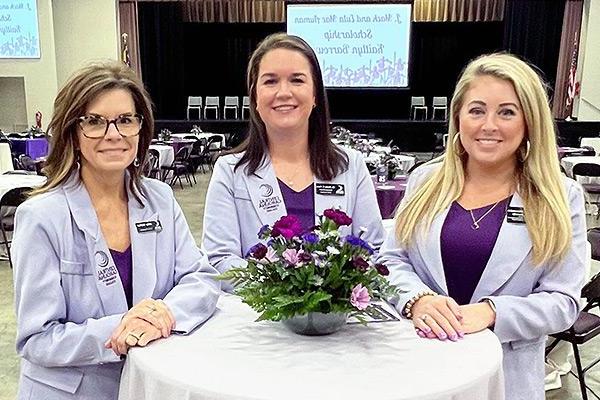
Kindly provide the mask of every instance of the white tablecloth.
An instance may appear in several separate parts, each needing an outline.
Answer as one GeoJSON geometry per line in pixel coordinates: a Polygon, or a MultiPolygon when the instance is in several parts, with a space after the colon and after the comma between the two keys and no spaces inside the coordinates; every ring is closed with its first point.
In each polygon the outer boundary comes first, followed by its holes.
{"type": "Polygon", "coordinates": [[[222,139],[221,140],[216,146],[211,146],[214,148],[221,148],[225,147],[226,143],[226,138],[224,134],[206,132],[198,133],[193,133],[187,132],[189,133],[177,133],[170,135],[173,137],[184,138],[190,136],[195,136],[198,138],[203,138],[207,139],[212,136],[218,136],[222,139]]]}
{"type": "Polygon", "coordinates": [[[150,145],[149,148],[159,151],[159,167],[166,166],[170,166],[173,162],[175,153],[173,147],[168,145],[150,145]]]}
{"type": "Polygon", "coordinates": [[[12,156],[10,146],[8,143],[0,143],[0,174],[9,171],[13,171],[14,169],[12,161],[12,156]]]}
{"type": "Polygon", "coordinates": [[[473,400],[477,399],[504,400],[504,389],[501,346],[495,335],[487,330],[456,342],[422,339],[418,337],[409,321],[374,323],[367,326],[347,325],[340,331],[329,336],[311,337],[297,335],[287,330],[280,322],[253,322],[258,315],[234,296],[225,296],[220,299],[217,312],[208,322],[189,336],[175,336],[152,343],[147,348],[135,348],[130,351],[122,375],[119,400],[251,400],[347,400],[370,399],[473,400]]]}
{"type": "Polygon", "coordinates": [[[38,175],[14,174],[8,174],[4,175],[0,175],[0,197],[2,197],[5,193],[14,188],[23,187],[30,187],[34,188],[43,185],[46,181],[46,177],[38,175]]]}
{"type": "MultiPolygon", "coordinates": [[[[416,160],[415,156],[410,156],[398,154],[396,155],[392,155],[395,159],[401,163],[404,174],[415,164],[416,160]]],[[[364,158],[365,162],[369,162],[375,164],[379,162],[381,155],[373,152],[369,154],[369,156],[364,158]]]]}
{"type": "Polygon", "coordinates": [[[600,155],[600,137],[587,137],[585,138],[581,138],[581,142],[580,145],[581,147],[586,146],[592,147],[596,153],[596,155],[600,155]]]}
{"type": "Polygon", "coordinates": [[[571,157],[564,157],[560,160],[561,164],[565,170],[566,174],[570,177],[573,177],[572,172],[574,164],[583,163],[587,163],[600,164],[600,156],[575,156],[571,157]]]}

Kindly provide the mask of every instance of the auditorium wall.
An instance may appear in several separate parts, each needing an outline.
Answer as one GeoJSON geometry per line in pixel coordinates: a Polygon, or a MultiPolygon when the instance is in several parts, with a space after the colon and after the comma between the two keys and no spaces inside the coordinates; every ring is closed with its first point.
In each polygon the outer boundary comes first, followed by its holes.
{"type": "Polygon", "coordinates": [[[577,116],[580,121],[600,121],[600,17],[600,2],[596,1],[586,0],[584,3],[584,16],[582,38],[585,42],[585,47],[582,66],[581,87],[578,112],[577,116]]]}

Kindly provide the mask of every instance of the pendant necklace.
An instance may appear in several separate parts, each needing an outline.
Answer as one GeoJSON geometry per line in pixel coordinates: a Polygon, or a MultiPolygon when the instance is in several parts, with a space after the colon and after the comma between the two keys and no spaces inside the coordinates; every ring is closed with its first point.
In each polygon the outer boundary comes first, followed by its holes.
{"type": "Polygon", "coordinates": [[[472,230],[478,230],[480,227],[479,223],[499,204],[501,200],[491,206],[482,216],[477,219],[475,219],[472,209],[470,210],[469,211],[473,222],[471,226],[472,230]]]}

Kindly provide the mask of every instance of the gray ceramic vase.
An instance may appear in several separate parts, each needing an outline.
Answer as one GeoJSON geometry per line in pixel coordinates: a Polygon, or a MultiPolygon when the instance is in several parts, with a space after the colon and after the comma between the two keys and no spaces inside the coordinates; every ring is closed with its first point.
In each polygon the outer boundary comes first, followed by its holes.
{"type": "Polygon", "coordinates": [[[335,332],[341,329],[346,324],[347,318],[347,313],[328,313],[312,312],[304,315],[298,315],[282,321],[285,326],[292,331],[298,334],[312,336],[327,335],[335,332]]]}

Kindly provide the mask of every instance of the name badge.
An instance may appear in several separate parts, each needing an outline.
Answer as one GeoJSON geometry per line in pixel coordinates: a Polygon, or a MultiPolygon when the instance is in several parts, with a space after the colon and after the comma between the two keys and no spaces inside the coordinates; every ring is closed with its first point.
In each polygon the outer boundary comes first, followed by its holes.
{"type": "Polygon", "coordinates": [[[344,184],[322,183],[316,183],[316,193],[320,195],[331,196],[345,196],[345,188],[344,184]]]}
{"type": "Polygon", "coordinates": [[[162,226],[159,220],[155,220],[157,221],[144,221],[136,223],[135,224],[138,233],[142,233],[151,232],[155,231],[158,232],[162,231],[162,226]]]}
{"type": "Polygon", "coordinates": [[[524,224],[526,223],[524,217],[524,212],[522,207],[513,207],[509,206],[507,209],[506,220],[510,223],[524,224]]]}

